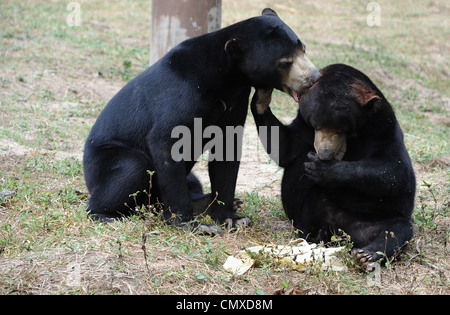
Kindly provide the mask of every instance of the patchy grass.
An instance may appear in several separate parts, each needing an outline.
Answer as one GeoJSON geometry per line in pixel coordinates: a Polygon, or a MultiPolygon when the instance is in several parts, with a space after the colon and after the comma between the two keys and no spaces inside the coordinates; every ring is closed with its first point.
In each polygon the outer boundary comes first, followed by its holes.
{"type": "MultiPolygon", "coordinates": [[[[338,62],[347,63],[367,73],[383,91],[396,110],[417,175],[418,189],[414,216],[415,236],[399,258],[380,270],[381,281],[373,283],[372,275],[363,273],[349,260],[349,271],[344,273],[309,270],[303,274],[266,261],[239,278],[227,273],[221,268],[227,256],[245,247],[261,243],[286,244],[293,238],[292,228],[284,215],[279,195],[281,173],[267,157],[243,160],[236,193],[245,201],[243,213],[252,219],[253,226],[212,238],[200,236],[163,224],[157,216],[149,216],[144,220],[136,218],[110,224],[93,223],[86,216],[85,209],[87,196],[81,160],[84,140],[100,111],[114,94],[130,79],[146,68],[149,58],[150,5],[147,1],[91,2],[81,1],[81,27],[71,27],[66,24],[66,3],[58,1],[5,1],[0,5],[0,163],[0,192],[13,191],[15,196],[0,196],[0,294],[271,294],[283,290],[306,294],[449,294],[449,229],[450,161],[448,143],[450,130],[448,15],[449,6],[439,1],[381,1],[381,27],[368,27],[365,20],[368,13],[365,1],[284,1],[282,5],[270,0],[247,1],[223,0],[223,22],[225,26],[260,13],[264,7],[273,7],[304,41],[310,58],[319,67],[338,62]]],[[[297,105],[288,97],[276,92],[272,106],[277,116],[288,122],[296,115],[297,105]]],[[[248,134],[255,136],[254,120],[249,115],[248,134]]],[[[205,163],[201,162],[196,171],[205,179],[205,163]]],[[[256,146],[257,137],[245,144],[250,151],[256,146]]]]}

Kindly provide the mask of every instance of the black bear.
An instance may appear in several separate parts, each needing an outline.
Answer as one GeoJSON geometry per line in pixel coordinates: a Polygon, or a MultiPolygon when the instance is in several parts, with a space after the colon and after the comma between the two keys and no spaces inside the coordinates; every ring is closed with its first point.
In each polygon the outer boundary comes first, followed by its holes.
{"type": "MultiPolygon", "coordinates": [[[[135,203],[139,205],[158,201],[163,205],[165,219],[178,225],[184,225],[193,218],[193,199],[205,198],[214,202],[210,210],[211,216],[220,223],[231,220],[233,224],[247,224],[249,220],[238,216],[233,210],[234,194],[240,159],[213,159],[208,165],[212,194],[203,196],[198,181],[191,172],[196,161],[204,150],[209,137],[202,137],[204,130],[210,126],[218,127],[222,132],[228,127],[244,126],[247,114],[251,87],[281,89],[296,99],[320,77],[320,73],[305,55],[305,47],[294,32],[270,9],[264,9],[262,15],[235,24],[217,31],[182,42],[156,63],[132,80],[111,99],[99,116],[86,141],[83,158],[85,179],[90,195],[88,210],[94,218],[107,221],[131,214],[135,203]],[[194,149],[184,151],[173,157],[173,146],[179,140],[172,135],[175,127],[182,127],[194,135],[190,140],[194,149]],[[146,171],[154,171],[150,201],[148,195],[150,175],[146,171]],[[198,137],[198,125],[201,129],[198,137]]],[[[228,157],[238,151],[237,144],[226,146],[232,139],[227,139],[224,131],[221,152],[228,157]]]]}
{"type": "Polygon", "coordinates": [[[412,238],[411,214],[413,210],[416,183],[413,168],[403,140],[403,134],[392,108],[381,92],[366,75],[347,65],[335,64],[321,70],[322,78],[300,97],[298,115],[290,126],[285,126],[272,114],[269,108],[271,89],[258,90],[252,100],[251,108],[258,128],[265,127],[279,135],[279,143],[274,143],[270,134],[265,140],[266,149],[284,170],[281,192],[284,210],[301,237],[314,242],[327,241],[340,229],[350,235],[354,245],[352,253],[362,265],[372,269],[375,261],[390,257],[412,238]]]}

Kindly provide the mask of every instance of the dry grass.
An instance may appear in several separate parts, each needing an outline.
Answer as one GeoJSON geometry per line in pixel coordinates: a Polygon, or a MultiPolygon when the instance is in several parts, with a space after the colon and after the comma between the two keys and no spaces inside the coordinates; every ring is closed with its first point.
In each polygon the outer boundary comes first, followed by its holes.
{"type": "MultiPolygon", "coordinates": [[[[117,2],[81,2],[82,26],[70,28],[66,23],[66,3],[55,1],[2,1],[0,8],[0,79],[0,191],[15,191],[14,197],[0,199],[0,294],[272,294],[281,290],[304,294],[449,294],[449,167],[450,161],[448,148],[449,130],[449,48],[448,5],[438,1],[380,1],[382,26],[370,28],[365,23],[367,2],[361,1],[304,1],[284,0],[283,4],[268,0],[248,1],[223,0],[223,24],[227,25],[260,13],[263,7],[273,7],[306,43],[309,56],[318,67],[337,62],[348,63],[360,69],[373,78],[396,109],[416,171],[418,187],[414,220],[416,232],[414,238],[397,260],[380,270],[381,282],[369,286],[371,276],[362,272],[349,261],[349,272],[321,272],[312,269],[305,273],[295,272],[267,261],[243,276],[236,277],[225,272],[222,266],[227,256],[244,247],[262,242],[281,244],[289,242],[292,237],[291,226],[284,216],[279,196],[281,172],[263,154],[254,160],[252,152],[259,150],[252,118],[247,119],[249,139],[244,149],[250,152],[242,164],[236,193],[245,200],[244,212],[254,223],[251,227],[212,238],[200,236],[162,224],[157,216],[141,220],[136,218],[107,225],[90,222],[85,213],[86,194],[81,159],[84,140],[98,114],[110,98],[130,79],[147,67],[150,10],[148,1],[123,1],[117,2]]],[[[287,122],[296,116],[296,105],[287,97],[277,93],[273,105],[275,113],[287,122]]],[[[203,162],[196,168],[207,187],[205,166],[203,162]]]]}

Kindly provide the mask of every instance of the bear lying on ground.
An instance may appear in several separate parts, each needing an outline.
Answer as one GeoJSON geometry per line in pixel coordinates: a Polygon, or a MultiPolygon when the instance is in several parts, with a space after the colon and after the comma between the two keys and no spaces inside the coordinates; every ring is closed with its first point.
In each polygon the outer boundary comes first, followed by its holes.
{"type": "Polygon", "coordinates": [[[192,146],[201,150],[193,150],[189,157],[179,160],[172,155],[172,148],[177,139],[171,136],[175,127],[184,126],[195,136],[194,121],[201,118],[201,135],[208,126],[217,126],[223,131],[228,127],[244,126],[247,113],[251,87],[281,89],[296,99],[320,77],[320,73],[305,55],[305,46],[291,29],[270,9],[265,9],[262,15],[235,24],[218,31],[184,41],[169,52],[160,60],[130,82],[112,98],[99,116],[86,141],[83,160],[85,179],[90,195],[88,210],[93,218],[107,221],[129,215],[134,207],[147,203],[160,202],[163,206],[165,219],[178,225],[183,225],[194,218],[192,201],[204,198],[214,202],[210,210],[211,216],[220,223],[247,224],[249,220],[238,216],[233,210],[234,193],[239,165],[239,160],[235,153],[239,150],[236,143],[231,148],[225,145],[232,139],[227,139],[225,131],[222,151],[227,157],[234,156],[231,160],[211,160],[208,165],[212,194],[204,196],[197,180],[191,171],[209,139],[191,137],[192,146]],[[150,177],[147,171],[153,171],[150,201],[148,194],[150,177]]]}
{"type": "Polygon", "coordinates": [[[303,94],[300,100],[298,115],[291,125],[285,126],[273,115],[269,107],[272,90],[258,90],[253,98],[251,107],[258,129],[262,126],[271,126],[270,131],[279,133],[279,143],[267,141],[266,149],[284,170],[281,192],[284,209],[300,236],[313,242],[330,241],[332,235],[340,229],[349,234],[354,245],[352,252],[359,262],[370,269],[381,258],[389,258],[412,238],[413,233],[410,218],[413,211],[416,181],[412,165],[403,140],[403,135],[392,108],[382,93],[365,74],[347,65],[337,64],[322,69],[322,78],[303,94]]]}

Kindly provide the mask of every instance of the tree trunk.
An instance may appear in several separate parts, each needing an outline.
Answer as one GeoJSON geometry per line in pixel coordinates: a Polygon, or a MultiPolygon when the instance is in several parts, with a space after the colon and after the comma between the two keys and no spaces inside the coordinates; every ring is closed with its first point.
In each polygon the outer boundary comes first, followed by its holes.
{"type": "Polygon", "coordinates": [[[220,29],[221,23],[221,0],[153,0],[152,9],[151,37],[150,50],[150,66],[166,54],[172,48],[184,40],[220,29]]]}

